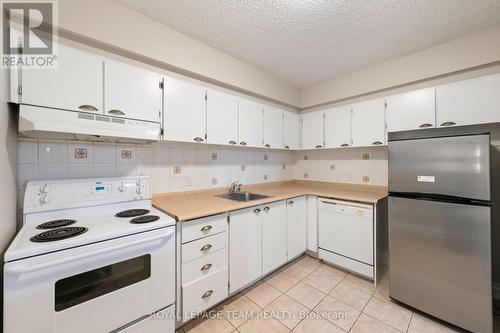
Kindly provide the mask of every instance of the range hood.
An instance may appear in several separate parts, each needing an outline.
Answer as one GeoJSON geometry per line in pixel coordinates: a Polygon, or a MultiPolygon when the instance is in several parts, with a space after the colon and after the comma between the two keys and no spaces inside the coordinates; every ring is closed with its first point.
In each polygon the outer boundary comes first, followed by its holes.
{"type": "Polygon", "coordinates": [[[19,132],[25,136],[41,138],[62,139],[80,139],[96,141],[133,142],[152,142],[159,141],[161,132],[161,127],[159,123],[150,122],[131,119],[94,114],[85,112],[69,111],[22,104],[19,107],[19,132]]]}

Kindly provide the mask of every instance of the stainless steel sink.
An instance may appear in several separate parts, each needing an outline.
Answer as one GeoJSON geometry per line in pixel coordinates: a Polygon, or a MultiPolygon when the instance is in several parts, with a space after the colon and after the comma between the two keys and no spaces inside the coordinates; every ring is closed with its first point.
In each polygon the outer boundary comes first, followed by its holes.
{"type": "Polygon", "coordinates": [[[237,192],[233,193],[227,193],[220,195],[216,196],[231,200],[243,202],[251,201],[260,199],[269,198],[270,198],[270,196],[259,194],[247,192],[237,192]]]}

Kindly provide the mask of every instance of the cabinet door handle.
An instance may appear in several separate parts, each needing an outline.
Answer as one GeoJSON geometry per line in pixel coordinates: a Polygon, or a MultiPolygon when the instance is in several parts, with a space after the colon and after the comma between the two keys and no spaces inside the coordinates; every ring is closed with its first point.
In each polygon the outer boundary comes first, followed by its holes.
{"type": "Polygon", "coordinates": [[[349,147],[349,144],[345,143],[340,145],[342,146],[340,147],[349,147]]]}
{"type": "Polygon", "coordinates": [[[117,109],[112,109],[114,110],[109,110],[108,112],[109,114],[120,115],[124,116],[126,114],[122,111],[117,109]]]}
{"type": "Polygon", "coordinates": [[[207,244],[203,246],[200,250],[202,252],[207,251],[212,248],[212,245],[211,244],[207,244]]]}
{"type": "Polygon", "coordinates": [[[429,123],[424,123],[420,125],[419,124],[419,128],[425,128],[432,127],[433,125],[429,123]]]}
{"type": "Polygon", "coordinates": [[[203,227],[199,230],[202,232],[208,231],[212,229],[212,226],[210,225],[208,225],[203,227]]]}
{"type": "Polygon", "coordinates": [[[267,148],[269,148],[271,146],[268,144],[263,145],[267,148]]]}
{"type": "Polygon", "coordinates": [[[315,148],[322,148],[322,145],[316,145],[315,148]]]}
{"type": "Polygon", "coordinates": [[[204,272],[208,270],[212,267],[212,264],[206,264],[200,269],[203,273],[204,272]]]}
{"type": "Polygon", "coordinates": [[[285,145],[284,147],[285,149],[289,149],[291,148],[287,145],[285,145]]]}
{"type": "Polygon", "coordinates": [[[271,208],[266,206],[266,207],[262,209],[267,213],[268,213],[270,209],[271,208]]]}
{"type": "Polygon", "coordinates": [[[239,143],[241,144],[239,145],[246,146],[247,144],[247,143],[243,141],[239,143]]]}
{"type": "Polygon", "coordinates": [[[257,208],[257,210],[256,208],[253,212],[258,215],[261,211],[261,210],[257,208]]]}
{"type": "Polygon", "coordinates": [[[196,142],[203,142],[204,141],[203,138],[199,137],[195,137],[193,140],[196,142]]]}
{"type": "Polygon", "coordinates": [[[232,140],[228,142],[229,144],[233,145],[238,144],[234,141],[232,140]]]}
{"type": "Polygon", "coordinates": [[[95,106],[91,105],[83,104],[85,105],[81,105],[77,108],[84,111],[86,111],[92,112],[99,111],[95,106]]]}
{"type": "Polygon", "coordinates": [[[379,141],[376,141],[371,144],[373,145],[382,145],[383,143],[379,141]]]}
{"type": "Polygon", "coordinates": [[[291,206],[293,206],[294,202],[295,201],[290,201],[287,203],[291,206]]]}
{"type": "Polygon", "coordinates": [[[441,126],[452,126],[457,124],[454,122],[448,121],[450,122],[445,122],[440,125],[441,126]]]}
{"type": "Polygon", "coordinates": [[[208,298],[209,297],[213,294],[213,290],[209,290],[203,294],[201,298],[204,299],[208,298]]]}

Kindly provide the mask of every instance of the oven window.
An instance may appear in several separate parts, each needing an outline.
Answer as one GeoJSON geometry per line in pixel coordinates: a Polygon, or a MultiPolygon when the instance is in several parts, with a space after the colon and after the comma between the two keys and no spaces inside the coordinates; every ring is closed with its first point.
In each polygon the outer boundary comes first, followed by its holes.
{"type": "Polygon", "coordinates": [[[55,311],[59,312],[66,309],[120,289],[149,278],[151,274],[151,256],[149,254],[138,257],[106,266],[83,273],[62,279],[56,282],[55,287],[55,311]]]}

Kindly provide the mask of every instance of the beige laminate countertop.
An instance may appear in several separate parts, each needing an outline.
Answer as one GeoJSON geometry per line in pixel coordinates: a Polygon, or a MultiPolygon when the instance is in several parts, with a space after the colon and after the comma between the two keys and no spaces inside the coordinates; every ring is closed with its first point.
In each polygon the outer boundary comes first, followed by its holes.
{"type": "Polygon", "coordinates": [[[298,181],[296,180],[243,186],[242,191],[246,191],[271,196],[270,198],[255,200],[248,202],[239,202],[214,196],[228,191],[224,188],[213,190],[206,190],[160,194],[153,196],[153,205],[160,210],[173,217],[178,221],[185,221],[226,212],[260,205],[295,197],[306,195],[312,195],[329,198],[373,204],[387,196],[387,188],[380,186],[354,185],[350,184],[330,183],[311,181],[298,181]]]}

